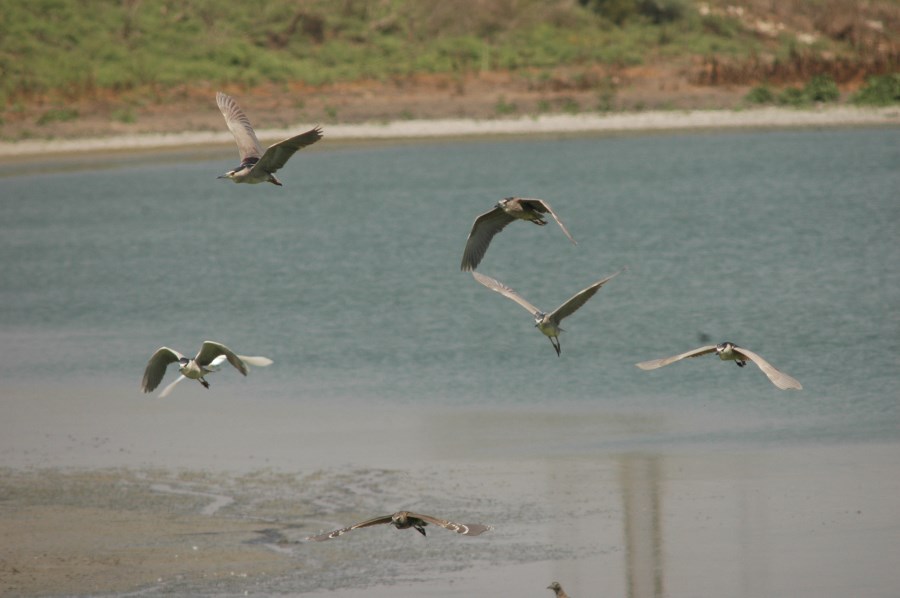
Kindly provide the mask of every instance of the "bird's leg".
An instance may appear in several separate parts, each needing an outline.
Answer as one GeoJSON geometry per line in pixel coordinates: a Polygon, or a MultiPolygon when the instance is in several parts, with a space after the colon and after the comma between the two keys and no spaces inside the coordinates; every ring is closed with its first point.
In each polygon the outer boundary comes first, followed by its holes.
{"type": "Polygon", "coordinates": [[[742,360],[736,360],[735,362],[738,367],[743,367],[746,365],[746,361],[742,360]]]}
{"type": "Polygon", "coordinates": [[[548,337],[556,352],[559,357],[561,352],[561,347],[559,342],[558,337],[548,337]]]}
{"type": "Polygon", "coordinates": [[[210,385],[209,384],[203,377],[199,378],[199,381],[204,388],[209,389],[210,385]]]}
{"type": "Polygon", "coordinates": [[[426,533],[423,526],[420,524],[418,524],[413,527],[418,531],[424,536],[426,536],[426,533]]]}

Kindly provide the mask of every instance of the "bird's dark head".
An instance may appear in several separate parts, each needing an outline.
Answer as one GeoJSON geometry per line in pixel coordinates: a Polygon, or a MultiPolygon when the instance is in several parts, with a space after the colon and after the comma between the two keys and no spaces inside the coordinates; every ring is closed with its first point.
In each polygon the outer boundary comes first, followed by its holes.
{"type": "Polygon", "coordinates": [[[726,342],[719,343],[716,347],[716,351],[720,354],[724,352],[729,352],[734,349],[735,345],[731,342],[725,341],[726,342]]]}
{"type": "Polygon", "coordinates": [[[542,312],[537,312],[534,316],[535,323],[535,327],[539,327],[546,317],[546,314],[542,312]]]}
{"type": "Polygon", "coordinates": [[[558,592],[562,590],[561,586],[558,582],[554,581],[546,588],[555,591],[553,592],[558,592]]]}
{"type": "Polygon", "coordinates": [[[501,208],[514,199],[514,197],[507,197],[502,199],[497,202],[497,206],[501,208]]]}
{"type": "Polygon", "coordinates": [[[190,359],[186,357],[181,357],[178,361],[179,365],[183,367],[187,365],[190,361],[190,359]]]}

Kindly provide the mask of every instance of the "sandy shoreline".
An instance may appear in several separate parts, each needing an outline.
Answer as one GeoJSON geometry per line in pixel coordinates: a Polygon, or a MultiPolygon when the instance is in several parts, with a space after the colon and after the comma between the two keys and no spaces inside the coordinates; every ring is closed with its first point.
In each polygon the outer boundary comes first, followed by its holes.
{"type": "MultiPolygon", "coordinates": [[[[852,126],[900,126],[900,107],[864,108],[848,106],[839,106],[807,110],[771,107],[737,111],[728,110],[656,111],[600,114],[558,114],[516,118],[483,120],[467,119],[406,120],[377,123],[324,125],[327,139],[353,141],[358,140],[444,138],[482,136],[635,132],[660,130],[852,126]]],[[[143,150],[229,144],[233,142],[229,131],[167,133],[60,140],[33,140],[0,143],[0,157],[39,157],[54,154],[143,150]]],[[[310,124],[306,123],[289,128],[257,131],[261,140],[273,140],[286,137],[310,124]]]]}
{"type": "Polygon", "coordinates": [[[34,391],[6,389],[2,397],[6,415],[0,422],[0,535],[0,594],[23,596],[76,595],[257,595],[421,598],[549,596],[545,585],[558,578],[573,596],[792,596],[799,598],[854,596],[888,597],[900,586],[900,572],[893,564],[900,537],[895,498],[900,491],[900,445],[894,442],[721,447],[648,445],[628,451],[585,441],[589,437],[611,437],[628,429],[672,431],[673,422],[558,405],[544,409],[421,409],[397,411],[348,400],[340,409],[310,401],[249,400],[224,388],[215,396],[184,392],[177,400],[154,400],[119,392],[34,391]],[[467,522],[493,524],[493,531],[473,539],[434,529],[426,537],[381,526],[357,531],[325,544],[302,541],[307,535],[405,508],[467,522]],[[500,434],[501,424],[516,433],[500,434]]]}
{"type": "Polygon", "coordinates": [[[0,552],[0,594],[23,596],[76,595],[209,595],[362,596],[390,598],[488,596],[542,596],[549,581],[559,578],[573,595],[688,596],[755,595],[811,597],[855,595],[887,598],[898,586],[900,577],[891,563],[898,545],[896,445],[851,445],[718,454],[631,454],[559,459],[516,459],[426,467],[415,471],[346,468],[292,473],[215,474],[194,470],[0,470],[0,530],[5,540],[0,552]],[[495,525],[495,530],[474,539],[432,529],[427,537],[382,526],[357,531],[327,543],[304,542],[306,535],[402,508],[495,525]]]}

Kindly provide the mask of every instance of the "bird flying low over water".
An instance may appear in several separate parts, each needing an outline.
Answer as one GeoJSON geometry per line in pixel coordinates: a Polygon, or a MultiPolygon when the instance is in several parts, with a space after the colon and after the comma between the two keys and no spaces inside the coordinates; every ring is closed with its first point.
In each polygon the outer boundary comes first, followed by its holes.
{"type": "Polygon", "coordinates": [[[466,243],[461,264],[461,270],[470,271],[476,268],[484,256],[493,237],[513,221],[518,220],[530,221],[541,226],[546,225],[547,221],[540,215],[549,213],[572,243],[577,244],[565,226],[545,200],[531,198],[507,197],[499,201],[493,209],[478,216],[474,222],[466,243]]]}
{"type": "Polygon", "coordinates": [[[493,527],[479,524],[461,524],[430,516],[405,511],[401,511],[390,515],[374,518],[351,526],[326,533],[306,538],[311,541],[322,541],[335,538],[355,529],[382,524],[390,524],[399,529],[414,528],[424,536],[426,533],[424,527],[430,523],[462,535],[476,536],[493,529],[493,527]]]}
{"type": "Polygon", "coordinates": [[[218,177],[230,179],[236,183],[256,183],[269,182],[282,187],[282,183],[273,174],[283,167],[295,152],[318,141],[323,136],[321,128],[317,127],[306,132],[271,145],[263,152],[250,121],[234,99],[219,91],[216,95],[216,101],[237,144],[241,163],[238,167],[218,177]]]}
{"type": "Polygon", "coordinates": [[[149,360],[144,373],[141,387],[144,393],[152,392],[161,382],[169,364],[177,362],[181,376],[164,388],[160,394],[160,398],[167,396],[173,389],[175,385],[185,378],[198,380],[203,387],[210,388],[205,376],[220,369],[220,367],[226,360],[245,376],[248,372],[247,364],[259,367],[265,367],[272,363],[271,359],[259,356],[239,356],[220,343],[209,341],[205,341],[197,355],[191,359],[168,347],[160,347],[149,360]]]}
{"type": "Polygon", "coordinates": [[[653,370],[686,358],[690,358],[715,352],[721,360],[733,360],[739,367],[744,367],[749,360],[755,363],[770,380],[776,386],[781,389],[802,389],[802,385],[794,378],[778,370],[759,355],[747,349],[738,346],[730,342],[724,342],[717,345],[707,345],[681,354],[666,358],[647,361],[636,364],[636,366],[644,370],[653,370]]]}
{"type": "Polygon", "coordinates": [[[535,320],[535,326],[549,339],[559,357],[561,350],[558,334],[564,330],[559,326],[562,320],[576,311],[590,299],[604,284],[622,272],[624,269],[596,282],[577,293],[551,313],[546,314],[523,298],[515,291],[497,280],[476,272],[472,272],[473,277],[480,283],[490,289],[516,302],[532,314],[535,320]]]}

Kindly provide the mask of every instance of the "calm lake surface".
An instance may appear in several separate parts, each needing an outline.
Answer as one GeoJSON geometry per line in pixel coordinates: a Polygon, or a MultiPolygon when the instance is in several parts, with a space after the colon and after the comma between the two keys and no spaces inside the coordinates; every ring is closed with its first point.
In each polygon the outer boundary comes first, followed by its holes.
{"type": "MultiPolygon", "coordinates": [[[[894,128],[673,134],[551,139],[417,143],[359,148],[326,145],[297,155],[283,172],[284,187],[239,185],[214,179],[235,161],[230,150],[203,162],[149,157],[142,163],[15,176],[7,165],[0,180],[0,320],[2,385],[48,382],[120,388],[123,399],[136,398],[145,360],[162,344],[192,355],[204,339],[219,340],[240,353],[270,355],[276,364],[243,380],[232,371],[212,377],[213,393],[235,388],[258,399],[281,397],[301,401],[380,400],[389,405],[549,406],[574,403],[607,409],[693,413],[704,420],[697,430],[685,430],[690,440],[717,441],[739,432],[741,441],[900,437],[897,391],[900,339],[900,132],[894,128]],[[580,244],[572,246],[556,226],[539,227],[518,223],[496,237],[480,268],[548,311],[593,281],[629,266],[565,323],[560,359],[523,309],[477,284],[458,264],[472,219],[508,194],[548,199],[580,244]],[[732,340],[756,351],[804,384],[803,392],[779,392],[755,366],[742,369],[708,356],[647,373],[632,364],[709,343],[732,340]],[[720,416],[723,429],[710,429],[707,418],[720,416]]],[[[176,391],[186,399],[204,389],[184,382],[176,391]]]]}
{"type": "MultiPolygon", "coordinates": [[[[141,494],[146,517],[165,496],[188,497],[157,516],[171,526],[174,514],[210,518],[205,496],[222,520],[260,521],[270,528],[248,544],[288,560],[288,573],[267,577],[255,571],[221,580],[183,575],[171,554],[247,548],[248,542],[223,533],[206,537],[164,536],[160,569],[134,588],[103,568],[92,588],[197,595],[270,594],[383,598],[550,595],[545,585],[558,578],[573,596],[878,596],[896,596],[898,535],[900,314],[900,129],[783,130],[354,145],[329,144],[326,139],[293,159],[279,175],[285,187],[236,185],[214,178],[236,164],[233,148],[84,160],[0,164],[0,465],[10,467],[128,468],[116,489],[141,494]],[[574,247],[557,227],[514,223],[495,238],[480,268],[548,312],[601,277],[628,266],[564,324],[559,358],[525,310],[458,271],[463,248],[473,218],[509,194],[549,200],[579,243],[574,247]],[[211,390],[185,381],[164,401],[138,390],[146,360],[162,344],[192,356],[205,339],[221,341],[242,355],[267,355],[276,362],[243,378],[231,369],[210,376],[211,390]],[[322,545],[298,542],[307,535],[403,508],[497,527],[472,540],[437,530],[426,538],[377,527],[322,545]],[[803,391],[779,391],[753,364],[741,369],[708,355],[647,373],[633,364],[726,340],[751,348],[803,383],[803,391]]],[[[88,475],[82,499],[74,481],[34,495],[9,472],[0,485],[9,506],[115,504],[116,492],[99,498],[88,475]]],[[[122,519],[116,531],[128,547],[142,536],[122,519]]],[[[88,577],[91,555],[75,555],[73,567],[88,577]]]]}

